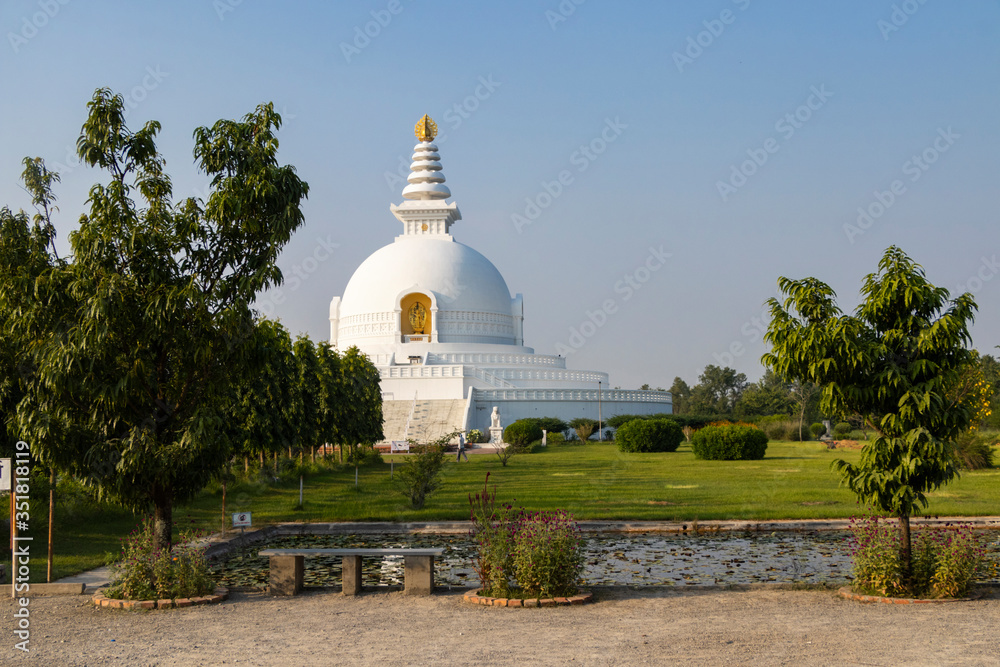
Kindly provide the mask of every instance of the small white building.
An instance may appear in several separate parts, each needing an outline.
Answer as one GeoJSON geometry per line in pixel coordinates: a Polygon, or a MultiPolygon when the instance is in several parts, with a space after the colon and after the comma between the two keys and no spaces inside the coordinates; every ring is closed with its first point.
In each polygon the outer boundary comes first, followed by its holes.
{"type": "Polygon", "coordinates": [[[462,217],[456,204],[444,202],[452,195],[445,182],[437,146],[431,143],[437,131],[433,122],[425,115],[417,125],[418,143],[414,150],[408,184],[402,191],[404,202],[389,208],[403,226],[402,234],[364,260],[350,279],[342,297],[333,297],[330,307],[331,344],[342,351],[354,345],[370,357],[381,373],[386,440],[414,439],[426,442],[452,430],[489,429],[491,408],[498,406],[503,426],[523,417],[556,417],[568,421],[575,418],[671,412],[671,396],[666,392],[610,389],[606,372],[567,370],[565,357],[537,354],[523,343],[523,295],[512,296],[503,277],[485,255],[455,240],[450,230],[462,217]]]}

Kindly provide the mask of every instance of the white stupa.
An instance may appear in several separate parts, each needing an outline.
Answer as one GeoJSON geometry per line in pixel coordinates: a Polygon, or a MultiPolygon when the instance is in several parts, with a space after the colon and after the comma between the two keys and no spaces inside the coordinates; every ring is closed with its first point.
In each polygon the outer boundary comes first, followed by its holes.
{"type": "Polygon", "coordinates": [[[403,233],[367,258],[354,273],[341,297],[333,297],[330,308],[331,344],[342,350],[355,346],[370,357],[381,373],[386,440],[414,439],[427,441],[453,430],[479,429],[487,433],[493,407],[498,406],[503,426],[523,417],[597,418],[620,414],[652,414],[672,411],[669,393],[610,389],[606,372],[567,370],[564,357],[537,354],[523,342],[523,300],[520,294],[512,297],[503,276],[485,256],[453,238],[451,228],[462,217],[455,203],[445,203],[450,196],[435,143],[436,125],[426,114],[415,127],[418,138],[401,204],[389,208],[403,226],[403,233]]]}

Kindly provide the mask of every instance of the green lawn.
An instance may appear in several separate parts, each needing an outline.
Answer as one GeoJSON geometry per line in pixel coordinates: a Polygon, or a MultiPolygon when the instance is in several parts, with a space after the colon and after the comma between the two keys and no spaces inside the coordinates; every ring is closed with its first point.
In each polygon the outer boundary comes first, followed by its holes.
{"type": "MultiPolygon", "coordinates": [[[[818,443],[771,442],[763,461],[697,461],[686,444],[675,453],[621,454],[612,444],[559,444],[537,453],[514,456],[505,469],[493,454],[472,454],[469,462],[456,463],[450,456],[442,474],[443,486],[429,498],[424,509],[413,511],[391,484],[389,458],[400,464],[404,456],[387,457],[385,465],[361,468],[358,491],[354,486],[354,469],[328,470],[305,478],[303,509],[298,509],[298,480],[275,486],[243,483],[228,486],[225,523],[230,524],[232,511],[252,511],[255,527],[283,521],[412,521],[468,519],[468,495],[482,488],[487,471],[500,499],[534,510],[570,509],[579,519],[673,520],[846,518],[860,511],[852,494],[840,485],[829,464],[835,458],[857,459],[860,451],[830,450],[818,443]]],[[[85,509],[59,513],[56,526],[56,576],[63,576],[102,564],[102,554],[118,549],[119,540],[138,520],[126,512],[111,510],[100,512],[85,509]]],[[[962,477],[931,496],[931,515],[1000,515],[1000,469],[962,473],[962,477]]],[[[191,503],[174,509],[177,526],[218,530],[222,522],[221,486],[213,484],[191,503]]],[[[33,543],[33,581],[45,581],[43,520],[33,543]]]]}
{"type": "MultiPolygon", "coordinates": [[[[622,454],[612,445],[593,443],[556,445],[538,453],[515,456],[504,469],[495,455],[472,455],[469,462],[449,460],[443,472],[443,484],[422,510],[411,510],[389,480],[389,464],[360,469],[358,491],[354,488],[354,469],[324,472],[305,480],[304,507],[298,511],[298,482],[263,489],[244,485],[228,489],[227,511],[253,511],[255,526],[281,521],[390,521],[461,520],[469,517],[468,495],[482,488],[487,471],[501,498],[533,510],[569,509],[580,519],[626,519],[649,520],[821,518],[848,517],[859,511],[852,493],[840,485],[829,464],[835,458],[857,459],[860,451],[830,450],[818,443],[769,443],[766,459],[758,461],[704,461],[696,459],[686,444],[674,453],[622,454]]],[[[999,513],[1000,469],[969,473],[932,496],[929,512],[936,514],[978,515],[999,513]]],[[[208,489],[186,510],[202,528],[220,526],[221,489],[208,489]]]]}

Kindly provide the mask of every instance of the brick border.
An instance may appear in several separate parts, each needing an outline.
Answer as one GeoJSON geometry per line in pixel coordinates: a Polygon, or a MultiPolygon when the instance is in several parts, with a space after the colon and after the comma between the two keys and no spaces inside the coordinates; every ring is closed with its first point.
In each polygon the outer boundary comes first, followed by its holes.
{"type": "Polygon", "coordinates": [[[228,599],[229,591],[226,587],[217,587],[211,595],[189,598],[150,600],[128,600],[108,598],[101,589],[92,596],[92,601],[95,607],[101,608],[124,609],[134,610],[139,609],[149,610],[156,609],[181,608],[186,607],[219,603],[228,599]]]}
{"type": "Polygon", "coordinates": [[[536,599],[504,598],[494,598],[479,595],[481,588],[463,594],[463,601],[473,604],[498,607],[546,607],[576,605],[582,605],[593,601],[593,594],[588,591],[582,591],[577,596],[536,599]]]}
{"type": "Polygon", "coordinates": [[[906,598],[895,598],[870,595],[856,593],[849,587],[842,587],[838,589],[838,595],[843,598],[859,602],[868,603],[907,604],[930,604],[973,601],[982,598],[986,591],[980,590],[974,591],[969,597],[961,598],[922,599],[906,598]]]}

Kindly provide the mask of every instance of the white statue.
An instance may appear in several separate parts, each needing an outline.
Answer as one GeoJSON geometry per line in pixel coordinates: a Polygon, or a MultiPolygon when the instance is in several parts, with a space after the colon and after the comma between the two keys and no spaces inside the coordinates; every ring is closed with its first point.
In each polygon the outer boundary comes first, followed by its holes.
{"type": "Polygon", "coordinates": [[[492,411],[491,418],[491,428],[500,428],[500,417],[498,407],[494,406],[492,411]]]}

